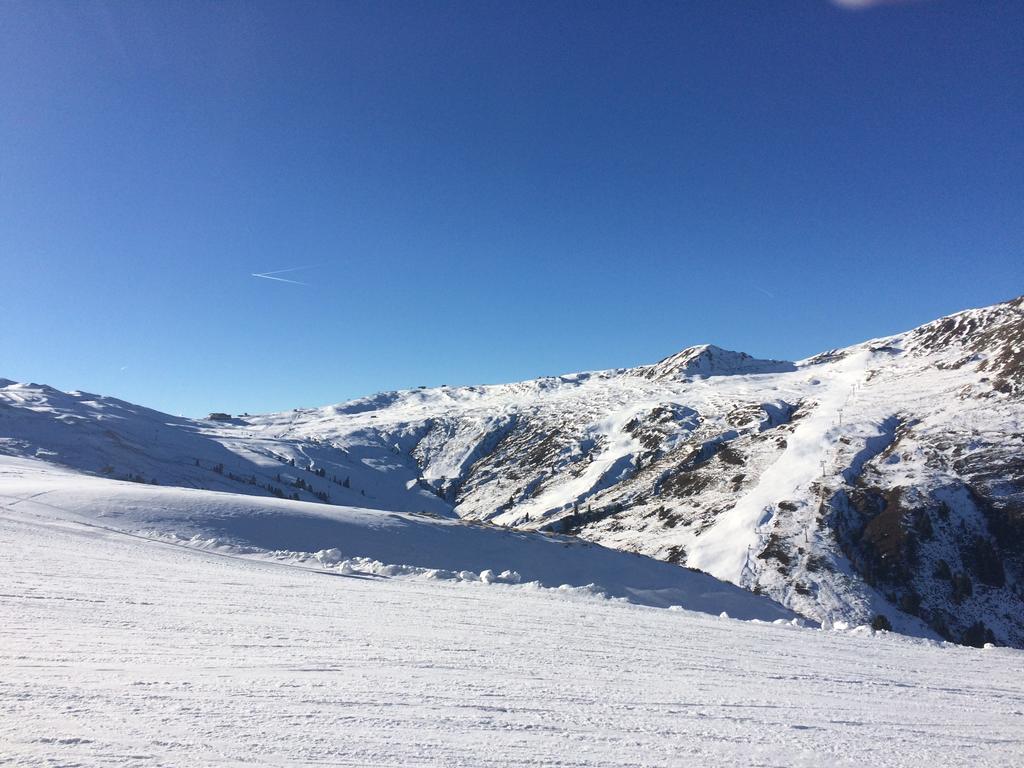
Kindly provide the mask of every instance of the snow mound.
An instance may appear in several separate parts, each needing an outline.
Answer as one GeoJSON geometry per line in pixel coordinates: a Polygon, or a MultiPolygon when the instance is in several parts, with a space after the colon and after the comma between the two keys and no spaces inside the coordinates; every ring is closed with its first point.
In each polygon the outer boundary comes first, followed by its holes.
{"type": "Polygon", "coordinates": [[[656,608],[672,605],[715,615],[724,610],[737,619],[792,620],[797,615],[768,599],[696,571],[575,539],[410,513],[398,513],[199,490],[143,485],[75,474],[32,459],[0,458],[0,514],[71,522],[153,538],[162,534],[193,540],[204,548],[227,546],[252,554],[288,550],[336,564],[359,557],[384,564],[458,574],[459,580],[530,581],[544,587],[580,587],[656,608]]]}

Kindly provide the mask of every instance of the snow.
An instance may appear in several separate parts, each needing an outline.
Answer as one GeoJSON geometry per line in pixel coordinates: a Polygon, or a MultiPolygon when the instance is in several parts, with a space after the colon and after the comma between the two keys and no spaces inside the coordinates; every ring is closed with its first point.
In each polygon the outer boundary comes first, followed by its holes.
{"type": "MultiPolygon", "coordinates": [[[[207,523],[213,505],[289,505],[297,516],[316,505],[147,487],[93,478],[107,490],[94,495],[82,477],[19,460],[5,463],[0,569],[0,763],[23,766],[301,765],[602,766],[736,765],[1012,766],[1024,762],[1024,653],[1006,649],[969,649],[865,630],[829,631],[654,608],[597,597],[591,591],[463,580],[437,580],[315,567],[310,563],[182,545],[115,530],[114,524],[207,523]]],[[[356,511],[329,512],[356,527],[356,511]]]]}
{"type": "Polygon", "coordinates": [[[498,522],[519,522],[542,518],[545,514],[554,509],[565,509],[584,500],[595,492],[618,481],[630,465],[630,461],[640,448],[638,441],[625,430],[626,424],[651,404],[642,404],[618,412],[592,427],[586,439],[595,441],[602,440],[603,448],[577,477],[567,478],[565,482],[551,486],[536,496],[515,506],[512,513],[494,518],[498,522]]]}
{"type": "Polygon", "coordinates": [[[0,459],[0,508],[8,514],[71,521],[96,529],[117,531],[236,554],[269,554],[290,559],[314,559],[348,568],[357,560],[419,571],[430,570],[462,575],[462,580],[481,580],[480,573],[515,572],[515,581],[534,582],[543,588],[574,587],[651,606],[675,605],[715,614],[724,609],[736,618],[794,620],[797,615],[767,599],[700,573],[632,554],[609,549],[570,537],[552,536],[434,517],[177,488],[157,487],[84,476],[29,459],[0,459]]]}
{"type": "Polygon", "coordinates": [[[775,373],[792,371],[797,368],[792,362],[773,360],[759,360],[745,353],[722,349],[714,345],[705,344],[687,348],[652,365],[632,369],[630,373],[654,379],[680,379],[690,376],[715,376],[762,373],[775,373]]]}
{"type": "Polygon", "coordinates": [[[1014,480],[1024,442],[1019,371],[1024,302],[1017,300],[795,363],[763,360],[705,345],[687,349],[652,366],[550,377],[508,385],[391,392],[332,406],[214,422],[169,416],[115,398],[0,380],[0,765],[428,765],[1017,766],[1024,762],[1024,652],[986,643],[978,650],[943,643],[919,617],[895,609],[902,588],[963,628],[977,621],[1002,642],[1024,645],[1020,574],[1009,557],[965,598],[949,599],[950,584],[932,566],[966,574],[972,567],[966,546],[993,536],[975,494],[1014,504],[1024,495],[1014,480]],[[845,557],[838,538],[853,492],[868,488],[902,500],[895,513],[909,518],[923,511],[934,531],[917,539],[916,569],[906,583],[872,588],[845,557]],[[879,612],[905,635],[873,631],[864,624],[879,612]],[[702,567],[712,575],[656,560],[642,554],[702,567]],[[550,533],[570,523],[583,539],[550,533]]]}
{"type": "MultiPolygon", "coordinates": [[[[977,620],[996,631],[998,642],[1024,646],[1024,575],[1006,555],[1006,588],[979,587],[967,601],[951,601],[949,585],[932,576],[940,559],[954,571],[970,571],[961,549],[970,537],[993,539],[993,530],[970,493],[990,490],[990,500],[1018,506],[1024,498],[1017,461],[1024,450],[1024,411],[1012,365],[1024,337],[1024,303],[1017,301],[952,316],[911,331],[791,363],[759,359],[707,345],[688,348],[654,365],[543,378],[503,385],[437,388],[383,393],[336,405],[246,417],[225,424],[175,417],[111,398],[0,380],[0,456],[37,458],[81,473],[259,497],[278,491],[310,503],[324,493],[332,506],[456,518],[528,530],[573,531],[587,541],[708,571],[721,579],[761,592],[812,620],[857,625],[884,613],[897,630],[934,638],[934,631],[898,608],[906,596],[924,599],[922,615],[950,614],[959,624],[952,637],[977,620]],[[930,512],[942,503],[950,509],[949,522],[934,520],[935,540],[920,542],[921,561],[906,583],[871,586],[838,538],[852,493],[869,486],[930,512]]],[[[375,552],[344,553],[397,565],[475,571],[512,567],[490,562],[412,563],[383,547],[375,552]]],[[[303,551],[316,543],[290,542],[303,551]]]]}
{"type": "Polygon", "coordinates": [[[781,454],[762,474],[756,485],[749,491],[728,511],[719,516],[714,526],[690,545],[688,564],[734,583],[741,583],[752,552],[760,552],[778,501],[806,496],[812,482],[825,474],[822,456],[828,456],[837,439],[834,431],[840,410],[849,399],[855,385],[864,378],[873,356],[869,350],[862,350],[846,357],[830,370],[816,374],[816,406],[808,416],[801,420],[787,440],[787,445],[781,454]]]}

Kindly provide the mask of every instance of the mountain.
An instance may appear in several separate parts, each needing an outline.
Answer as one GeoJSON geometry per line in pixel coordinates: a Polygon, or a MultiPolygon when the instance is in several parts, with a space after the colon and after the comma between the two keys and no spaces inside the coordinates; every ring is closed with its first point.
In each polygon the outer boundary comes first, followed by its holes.
{"type": "Polygon", "coordinates": [[[571,534],[597,544],[695,568],[768,597],[826,626],[836,623],[890,625],[898,631],[977,645],[987,642],[1024,646],[1024,297],[998,305],[958,313],[913,330],[792,362],[764,360],[710,346],[691,347],[650,366],[566,375],[496,386],[448,387],[390,392],[337,405],[215,422],[179,419],[106,397],[7,382],[0,389],[0,454],[36,458],[88,473],[187,487],[280,496],[396,512],[421,512],[508,527],[571,534]]]}
{"type": "Polygon", "coordinates": [[[631,369],[629,373],[654,380],[673,381],[695,376],[714,376],[765,373],[775,373],[793,371],[796,367],[794,363],[774,360],[759,360],[745,353],[726,350],[716,346],[706,344],[687,348],[652,365],[631,369]]]}

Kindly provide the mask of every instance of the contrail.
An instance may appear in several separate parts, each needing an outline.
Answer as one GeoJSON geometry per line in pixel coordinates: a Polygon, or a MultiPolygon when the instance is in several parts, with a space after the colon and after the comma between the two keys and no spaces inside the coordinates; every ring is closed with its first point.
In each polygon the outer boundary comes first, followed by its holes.
{"type": "Polygon", "coordinates": [[[268,279],[283,282],[300,285],[307,286],[310,285],[303,282],[291,280],[283,278],[275,277],[268,274],[253,273],[252,276],[255,277],[268,279]]]}
{"type": "Polygon", "coordinates": [[[251,273],[253,277],[261,278],[294,284],[308,286],[309,284],[303,282],[277,277],[274,275],[309,269],[313,266],[303,266],[301,267],[289,268],[280,270],[270,271],[262,273],[251,273]]]}
{"type": "Polygon", "coordinates": [[[921,1],[919,0],[832,0],[832,4],[851,10],[863,10],[884,5],[894,5],[907,4],[921,1]]]}
{"type": "Polygon", "coordinates": [[[776,298],[775,294],[763,288],[758,286],[754,286],[754,288],[767,296],[771,298],[776,298]]]}

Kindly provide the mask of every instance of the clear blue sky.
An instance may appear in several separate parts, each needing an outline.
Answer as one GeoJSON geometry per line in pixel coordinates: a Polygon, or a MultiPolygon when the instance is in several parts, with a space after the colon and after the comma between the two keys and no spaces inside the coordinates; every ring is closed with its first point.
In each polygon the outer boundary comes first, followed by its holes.
{"type": "Polygon", "coordinates": [[[823,0],[779,2],[388,2],[58,3],[33,0],[0,3],[0,376],[115,395],[175,413],[262,411],[330,403],[379,390],[446,383],[486,383],[652,361],[691,344],[709,342],[761,356],[793,358],[903,329],[962,308],[992,303],[1024,292],[1024,2],[911,2],[851,12],[823,0]],[[250,277],[252,272],[314,266],[289,275],[307,286],[250,277]]]}

